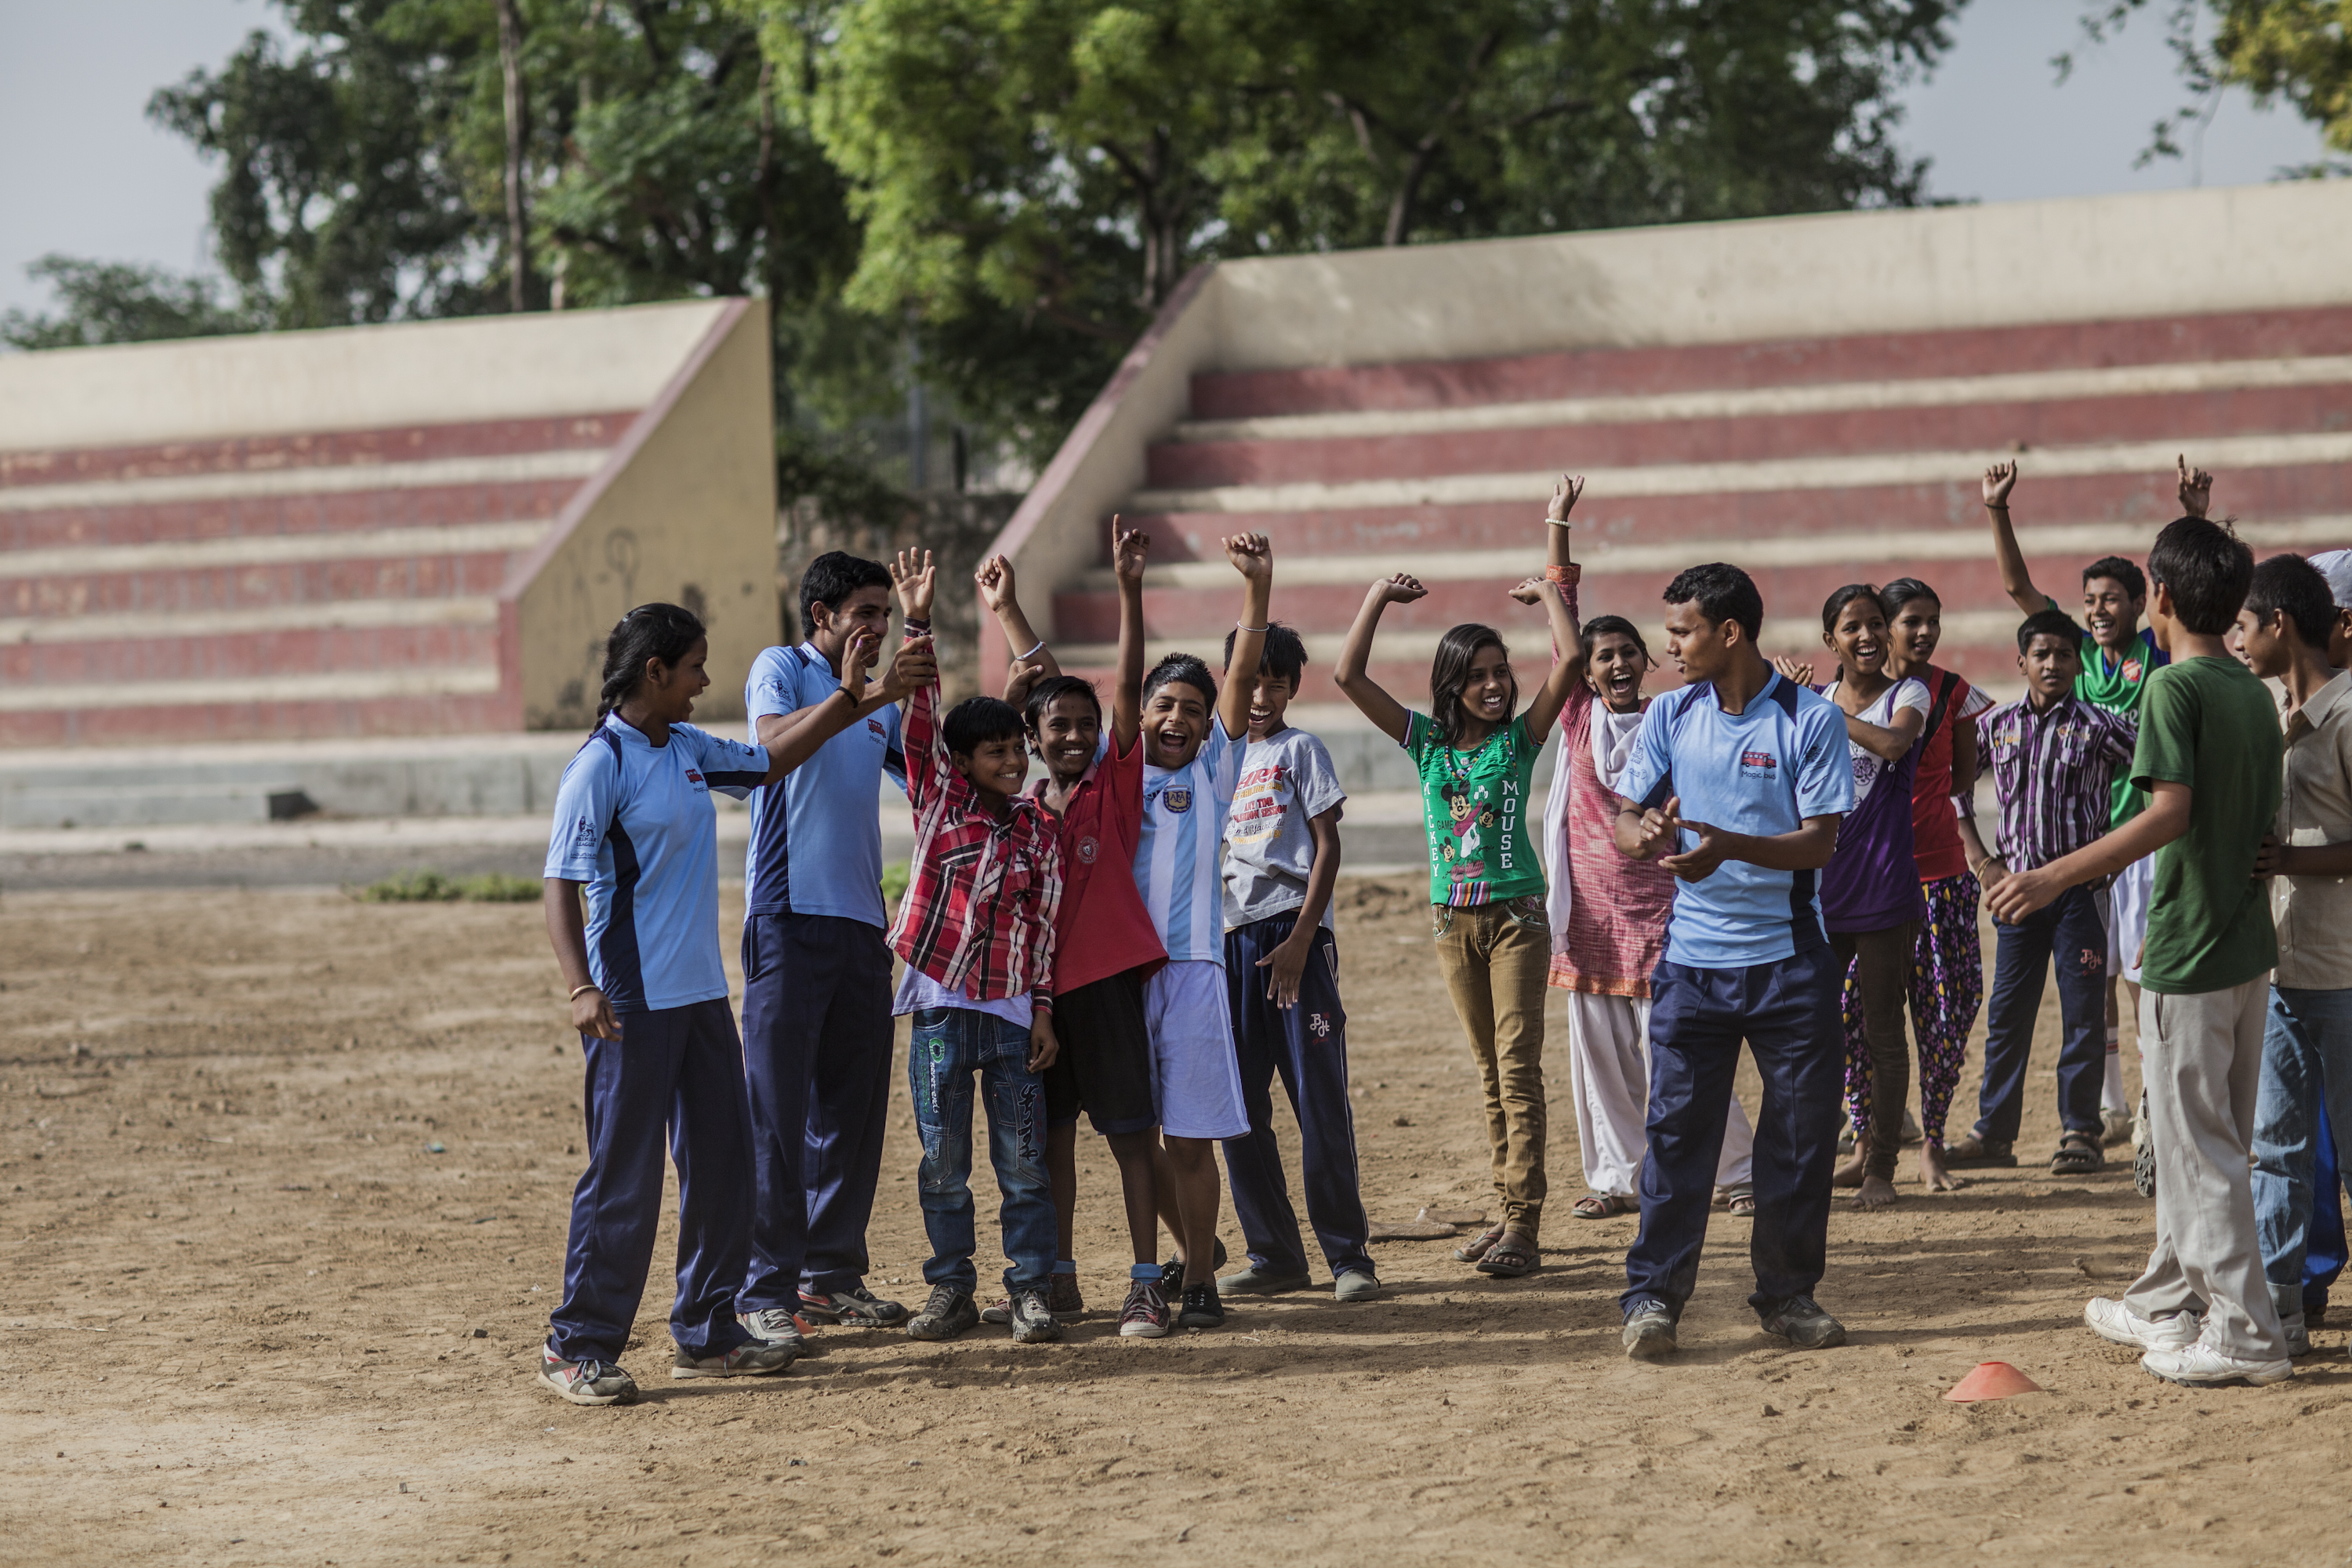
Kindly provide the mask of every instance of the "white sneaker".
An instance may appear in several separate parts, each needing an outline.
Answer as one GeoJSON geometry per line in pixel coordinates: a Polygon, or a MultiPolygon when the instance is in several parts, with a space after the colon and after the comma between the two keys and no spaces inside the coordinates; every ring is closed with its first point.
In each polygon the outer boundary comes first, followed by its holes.
{"type": "Polygon", "coordinates": [[[2207,1386],[2241,1382],[2255,1387],[2287,1380],[2294,1374],[2289,1359],[2259,1360],[2231,1355],[2200,1341],[2179,1348],[2151,1349],[2140,1359],[2143,1368],[2168,1382],[2192,1386],[2207,1386]]]}
{"type": "Polygon", "coordinates": [[[2197,1343],[2202,1326],[2200,1315],[2184,1310],[2162,1319],[2152,1320],[2140,1317],[2119,1300],[2097,1297],[2087,1302],[2084,1310],[2084,1324],[2105,1340],[2147,1352],[2179,1350],[2197,1343]]]}

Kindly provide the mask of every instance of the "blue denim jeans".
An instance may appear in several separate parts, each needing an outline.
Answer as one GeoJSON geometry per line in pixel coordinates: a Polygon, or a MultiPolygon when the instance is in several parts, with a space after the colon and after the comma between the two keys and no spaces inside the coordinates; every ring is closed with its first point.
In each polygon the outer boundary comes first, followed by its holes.
{"type": "Polygon", "coordinates": [[[2054,963],[2062,1016],[2062,1037],[2057,1061],[2058,1100],[2063,1130],[2098,1135],[2102,1127],[2099,1099],[2105,1070],[2105,1005],[2106,921],[2099,905],[2104,894],[2085,887],[2074,887],[2014,926],[1995,921],[1997,943],[1995,973],[1987,1011],[1985,1061],[1976,1135],[1985,1142],[2013,1143],[2021,1125],[2030,1054],[2044,987],[2054,963]]]}
{"type": "Polygon", "coordinates": [[[976,1289],[974,1200],[971,1189],[973,1074],[978,1073],[988,1124],[992,1159],[1003,1200],[1000,1211],[1008,1290],[1047,1289],[1056,1253],[1057,1226],[1044,1156],[1047,1121],[1043,1079],[1025,1067],[1031,1039],[1027,1028],[973,1008],[940,1008],[915,1013],[908,1070],[922,1154],[919,1181],[924,1222],[932,1254],[923,1271],[927,1284],[950,1284],[969,1293],[976,1289]]]}
{"type": "Polygon", "coordinates": [[[2252,1191],[2266,1282],[2284,1324],[2291,1330],[2302,1324],[2305,1258],[2314,1206],[2314,1167],[2321,1106],[2338,1140],[2336,1166],[2342,1171],[2352,1152],[2342,1142],[2343,1131],[2352,1125],[2352,989],[2313,990],[2273,986],[2266,1022],[2252,1143],[2252,1191]]]}

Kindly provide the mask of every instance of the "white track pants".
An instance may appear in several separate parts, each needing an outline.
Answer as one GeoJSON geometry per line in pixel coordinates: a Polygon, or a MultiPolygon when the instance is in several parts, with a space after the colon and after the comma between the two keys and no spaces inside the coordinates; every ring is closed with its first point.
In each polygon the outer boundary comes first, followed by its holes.
{"type": "MultiPolygon", "coordinates": [[[[1593,1194],[1632,1196],[1638,1193],[1639,1170],[1646,1149],[1646,1104],[1650,1068],[1647,1028],[1652,1004],[1646,999],[1570,992],[1570,1057],[1571,1087],[1586,1184],[1593,1194]]],[[[1748,1113],[1735,1096],[1730,1104],[1717,1180],[1719,1185],[1743,1184],[1751,1181],[1753,1134],[1748,1113]]]]}

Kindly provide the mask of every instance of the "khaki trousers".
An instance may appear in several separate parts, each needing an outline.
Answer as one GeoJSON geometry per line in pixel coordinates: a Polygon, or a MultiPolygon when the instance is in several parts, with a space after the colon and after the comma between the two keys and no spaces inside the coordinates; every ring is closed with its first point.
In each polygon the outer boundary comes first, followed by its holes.
{"type": "Polygon", "coordinates": [[[2143,989],[2138,1015],[2149,1122],[2157,1166],[2156,1243],[2146,1270],[2123,1298],[2133,1314],[2152,1320],[2186,1310],[2204,1314],[2206,1342],[2232,1356],[2261,1360],[2283,1359],[2289,1353],[2276,1307],[2264,1280],[2249,1167],[2270,988],[2267,974],[2227,991],[2171,995],[2143,989]]]}
{"type": "Polygon", "coordinates": [[[1434,942],[1444,978],[1482,1075],[1494,1189],[1506,1227],[1537,1240],[1547,1187],[1545,1166],[1547,1105],[1542,1064],[1550,939],[1543,899],[1535,897],[1473,908],[1433,908],[1434,942]]]}

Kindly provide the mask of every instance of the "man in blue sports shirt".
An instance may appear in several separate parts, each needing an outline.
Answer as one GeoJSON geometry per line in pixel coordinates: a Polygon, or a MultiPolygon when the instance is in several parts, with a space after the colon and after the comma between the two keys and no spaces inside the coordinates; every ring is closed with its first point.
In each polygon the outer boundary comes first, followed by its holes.
{"type": "Polygon", "coordinates": [[[1853,795],[1844,717],[1832,703],[1777,674],[1757,650],[1763,605],[1753,580],[1734,565],[1712,563],[1686,569],[1665,588],[1667,650],[1689,684],[1649,707],[1620,786],[1617,847],[1633,858],[1656,858],[1677,878],[1665,951],[1653,976],[1648,1146],[1640,1179],[1641,1226],[1627,1257],[1623,1342],[1629,1357],[1657,1360],[1675,1351],[1677,1321],[1695,1287],[1740,1043],[1745,1039],[1763,1077],[1762,1113],[1756,1121],[1752,1305],[1765,1331],[1806,1349],[1843,1343],[1844,1328],[1811,1299],[1823,1270],[1843,1064],[1840,973],[1822,926],[1816,886],[1853,795]]]}
{"type": "MultiPolygon", "coordinates": [[[[741,1026],[753,1130],[757,1191],[751,1264],[736,1305],[749,1331],[771,1343],[802,1344],[793,1321],[883,1328],[905,1322],[907,1308],[867,1291],[866,1235],[878,1180],[895,1038],[878,812],[883,774],[905,789],[899,710],[877,686],[851,722],[790,775],[752,794],[742,953],[745,985],[741,1026]]],[[[755,744],[772,749],[816,714],[840,682],[839,663],[851,638],[867,634],[877,647],[891,617],[891,581],[885,564],[834,551],[812,562],[800,586],[801,645],[766,649],[754,662],[744,694],[755,744]]]]}

